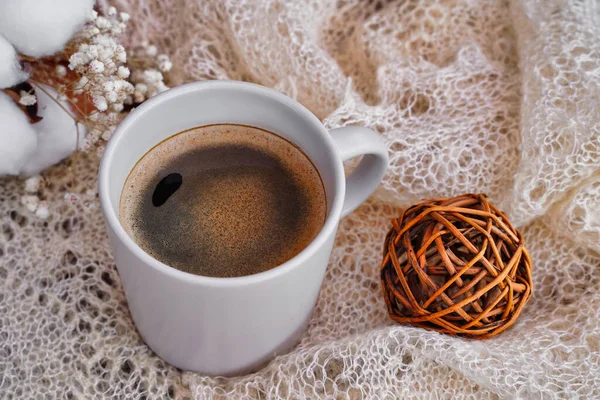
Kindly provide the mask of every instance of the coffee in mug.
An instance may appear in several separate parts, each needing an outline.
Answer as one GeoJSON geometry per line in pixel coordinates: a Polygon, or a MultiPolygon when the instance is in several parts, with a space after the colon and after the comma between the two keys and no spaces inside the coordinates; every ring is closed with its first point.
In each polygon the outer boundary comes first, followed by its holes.
{"type": "Polygon", "coordinates": [[[169,137],[147,152],[136,164],[126,180],[120,200],[120,219],[127,232],[140,247],[153,257],[174,268],[193,274],[211,277],[235,277],[255,274],[274,268],[292,258],[312,242],[323,226],[328,211],[323,183],[316,168],[300,148],[278,135],[261,129],[243,125],[219,124],[194,128],[169,137]]]}

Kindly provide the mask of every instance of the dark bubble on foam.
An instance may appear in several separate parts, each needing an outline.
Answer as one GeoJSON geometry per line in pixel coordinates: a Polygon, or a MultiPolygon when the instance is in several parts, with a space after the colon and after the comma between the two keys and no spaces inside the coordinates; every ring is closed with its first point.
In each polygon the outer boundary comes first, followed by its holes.
{"type": "Polygon", "coordinates": [[[180,188],[183,181],[181,174],[177,173],[171,173],[159,181],[159,182],[154,189],[152,197],[152,204],[156,207],[160,207],[180,188]]]}
{"type": "Polygon", "coordinates": [[[325,216],[325,199],[322,185],[317,172],[311,181],[282,158],[304,156],[299,150],[288,144],[282,151],[273,152],[245,145],[226,143],[190,149],[169,160],[146,184],[132,208],[130,229],[136,241],[148,253],[167,264],[184,271],[200,275],[225,277],[249,275],[270,269],[290,259],[310,243],[322,227],[325,216]]]}

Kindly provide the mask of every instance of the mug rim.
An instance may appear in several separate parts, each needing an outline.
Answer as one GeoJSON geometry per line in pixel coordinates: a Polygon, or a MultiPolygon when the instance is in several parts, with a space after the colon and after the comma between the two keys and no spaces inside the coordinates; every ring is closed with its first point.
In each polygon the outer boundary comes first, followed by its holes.
{"type": "Polygon", "coordinates": [[[345,195],[345,177],[342,160],[328,131],[315,115],[297,101],[273,89],[252,83],[228,80],[211,80],[209,81],[198,81],[181,85],[161,93],[147,100],[133,110],[117,127],[106,147],[101,160],[98,175],[98,191],[105,222],[112,230],[120,242],[146,265],[173,278],[196,284],[204,284],[224,287],[251,284],[269,280],[301,266],[334,234],[340,219],[345,195]],[[179,270],[154,258],[141,248],[127,233],[119,220],[117,212],[112,205],[109,194],[109,172],[113,162],[115,152],[122,138],[127,135],[130,126],[146,114],[170,99],[184,94],[195,93],[213,89],[223,90],[246,91],[271,98],[290,108],[308,122],[323,136],[330,156],[336,159],[333,163],[334,183],[334,196],[330,211],[319,233],[305,248],[292,258],[268,270],[251,275],[235,277],[211,277],[193,274],[179,270]]]}

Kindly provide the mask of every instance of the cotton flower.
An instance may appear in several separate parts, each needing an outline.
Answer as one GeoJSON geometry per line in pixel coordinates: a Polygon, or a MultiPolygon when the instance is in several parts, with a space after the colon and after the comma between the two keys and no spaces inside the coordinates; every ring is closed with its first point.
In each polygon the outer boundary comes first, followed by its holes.
{"type": "Polygon", "coordinates": [[[127,67],[121,66],[118,69],[118,75],[120,78],[125,79],[129,77],[130,75],[130,71],[127,67]]]}
{"type": "Polygon", "coordinates": [[[25,115],[7,94],[1,91],[0,92],[0,175],[15,175],[19,174],[23,166],[35,151],[37,144],[37,134],[25,115]]]}
{"type": "Polygon", "coordinates": [[[93,8],[94,0],[54,0],[50,1],[30,0],[2,0],[0,4],[0,35],[7,39],[19,52],[32,57],[41,57],[51,55],[63,49],[67,43],[87,20],[93,8]]]}
{"type": "Polygon", "coordinates": [[[22,105],[27,106],[31,106],[36,104],[37,100],[36,96],[32,94],[25,91],[20,91],[20,96],[19,103],[22,105]]]}
{"type": "Polygon", "coordinates": [[[35,175],[60,161],[69,155],[76,149],[78,144],[77,139],[82,143],[88,130],[80,123],[77,128],[73,120],[61,107],[69,108],[68,104],[55,89],[44,85],[44,91],[40,90],[36,92],[38,107],[38,115],[43,119],[35,124],[30,124],[37,136],[37,144],[34,151],[20,169],[20,174],[28,176],[35,175]],[[56,104],[57,99],[61,104],[56,104]]]}
{"type": "Polygon", "coordinates": [[[10,87],[27,79],[28,75],[23,71],[17,58],[17,53],[11,44],[0,34],[0,89],[10,87]]]}

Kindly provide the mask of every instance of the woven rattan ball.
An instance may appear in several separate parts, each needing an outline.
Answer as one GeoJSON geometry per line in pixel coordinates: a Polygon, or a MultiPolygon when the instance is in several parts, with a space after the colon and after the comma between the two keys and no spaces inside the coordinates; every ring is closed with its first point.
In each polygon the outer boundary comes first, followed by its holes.
{"type": "Polygon", "coordinates": [[[391,318],[395,321],[451,334],[483,339],[497,335],[514,324],[532,293],[531,260],[525,248],[523,236],[512,227],[506,216],[489,203],[484,195],[469,194],[450,199],[434,199],[423,201],[406,209],[400,217],[392,221],[393,226],[386,237],[381,273],[383,293],[391,318]]]}

